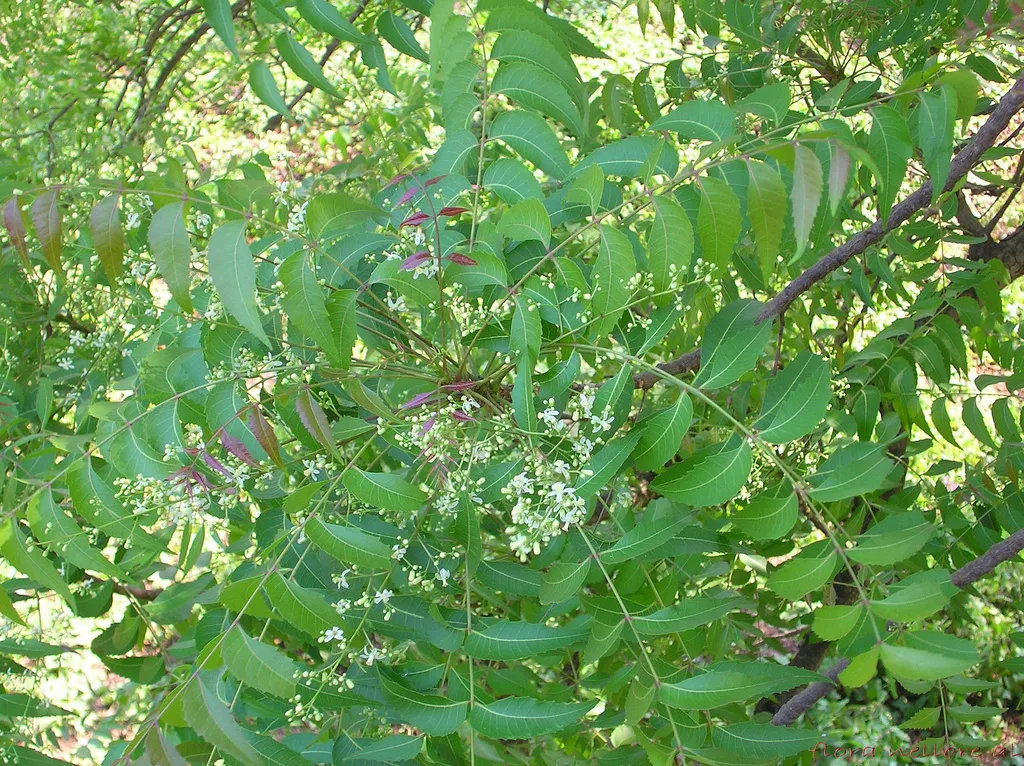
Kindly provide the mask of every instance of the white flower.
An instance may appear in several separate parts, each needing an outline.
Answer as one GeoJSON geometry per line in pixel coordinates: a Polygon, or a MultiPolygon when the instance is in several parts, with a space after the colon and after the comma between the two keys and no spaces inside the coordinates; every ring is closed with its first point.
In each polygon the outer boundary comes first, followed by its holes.
{"type": "Polygon", "coordinates": [[[424,233],[421,228],[416,228],[413,234],[413,241],[416,246],[422,245],[425,241],[426,237],[424,233]]]}
{"type": "Polygon", "coordinates": [[[83,346],[86,340],[84,335],[80,331],[76,330],[72,330],[69,335],[69,342],[74,346],[83,346]]]}
{"type": "Polygon", "coordinates": [[[443,587],[447,587],[448,581],[451,577],[451,574],[448,569],[442,568],[438,570],[436,575],[436,579],[440,581],[443,587]]]}
{"type": "Polygon", "coordinates": [[[569,465],[559,458],[552,465],[552,469],[557,473],[563,476],[567,481],[570,477],[569,470],[569,465]]]}
{"type": "Polygon", "coordinates": [[[389,291],[386,299],[389,310],[396,311],[403,311],[407,309],[404,296],[399,295],[397,299],[393,299],[389,291]]]}
{"type": "Polygon", "coordinates": [[[392,546],[392,553],[391,558],[395,560],[401,560],[405,556],[408,548],[400,544],[396,544],[392,546]]]}
{"type": "Polygon", "coordinates": [[[592,408],[595,398],[595,394],[589,394],[585,392],[581,392],[579,395],[579,404],[585,416],[589,418],[592,412],[592,408]]]}
{"type": "Polygon", "coordinates": [[[594,428],[603,431],[607,431],[611,429],[614,422],[614,418],[610,414],[609,408],[607,406],[601,415],[593,415],[590,417],[590,421],[594,428]]]}
{"type": "Polygon", "coordinates": [[[393,595],[392,591],[388,589],[384,589],[376,592],[374,598],[374,604],[377,605],[382,604],[387,605],[393,595]]]}
{"type": "Polygon", "coordinates": [[[333,641],[344,641],[344,631],[339,627],[335,626],[326,630],[320,639],[320,643],[329,643],[333,641]]]}
{"type": "Polygon", "coordinates": [[[140,216],[138,212],[132,210],[128,212],[125,224],[125,229],[132,230],[139,228],[141,224],[140,216]]]}
{"type": "Polygon", "coordinates": [[[516,495],[519,496],[532,493],[534,489],[533,481],[525,471],[513,478],[510,484],[516,495]]]}
{"type": "Polygon", "coordinates": [[[74,362],[69,356],[58,361],[58,365],[61,369],[66,370],[74,370],[74,362]]]}
{"type": "Polygon", "coordinates": [[[549,407],[538,414],[538,418],[555,431],[559,431],[564,428],[564,424],[561,419],[559,410],[553,407],[549,407]]]}
{"type": "Polygon", "coordinates": [[[338,585],[340,589],[348,589],[349,585],[347,577],[353,570],[346,568],[340,575],[336,575],[331,579],[338,585]]]}
{"type": "Polygon", "coordinates": [[[363,659],[367,666],[372,666],[375,661],[382,659],[386,656],[385,652],[373,646],[369,646],[363,650],[360,656],[363,659]]]}

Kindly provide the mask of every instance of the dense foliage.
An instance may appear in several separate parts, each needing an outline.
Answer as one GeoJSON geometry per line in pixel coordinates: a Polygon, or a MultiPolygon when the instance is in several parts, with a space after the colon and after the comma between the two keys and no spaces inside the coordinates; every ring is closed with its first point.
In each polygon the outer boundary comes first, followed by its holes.
{"type": "Polygon", "coordinates": [[[0,193],[6,237],[0,265],[0,460],[0,761],[7,763],[216,764],[744,764],[810,761],[832,747],[932,747],[995,752],[1022,701],[1024,499],[1020,391],[1024,386],[1020,293],[1024,240],[1015,198],[1024,182],[1020,6],[1007,0],[738,1],[534,4],[525,0],[368,0],[343,10],[328,0],[160,1],[20,3],[0,13],[0,79],[7,122],[0,137],[0,193]]]}

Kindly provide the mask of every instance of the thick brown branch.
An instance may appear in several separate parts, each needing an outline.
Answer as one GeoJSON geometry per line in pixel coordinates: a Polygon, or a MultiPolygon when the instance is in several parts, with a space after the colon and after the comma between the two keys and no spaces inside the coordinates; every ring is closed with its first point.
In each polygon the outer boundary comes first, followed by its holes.
{"type": "Polygon", "coordinates": [[[783,726],[792,724],[807,710],[828,693],[836,685],[839,674],[849,666],[850,660],[842,658],[827,671],[823,675],[831,680],[831,683],[823,681],[811,684],[797,694],[775,714],[771,721],[772,725],[783,726]]]}
{"type": "MultiPolygon", "coordinates": [[[[874,244],[930,203],[932,196],[932,184],[927,182],[916,191],[893,207],[886,222],[878,221],[826,255],[793,280],[766,304],[758,318],[759,323],[777,318],[806,291],[874,244]]],[[[1024,105],[1024,76],[1020,76],[1013,84],[972,139],[952,160],[944,191],[949,191],[978,163],[986,150],[991,148],[1012,118],[1024,105]]],[[[662,373],[675,374],[693,371],[699,367],[699,352],[691,351],[678,358],[658,365],[662,373]]],[[[634,376],[634,385],[639,388],[650,388],[660,377],[656,372],[644,372],[634,376]]]]}
{"type": "MultiPolygon", "coordinates": [[[[993,571],[998,565],[1015,557],[1024,549],[1024,528],[1003,540],[995,544],[984,553],[954,572],[951,578],[953,584],[959,588],[965,588],[993,571]]],[[[810,685],[783,705],[771,720],[774,725],[787,725],[794,722],[832,689],[834,685],[823,682],[819,682],[810,685]]],[[[849,659],[841,658],[825,675],[834,681],[838,680],[838,676],[849,664],[849,659]]]]}

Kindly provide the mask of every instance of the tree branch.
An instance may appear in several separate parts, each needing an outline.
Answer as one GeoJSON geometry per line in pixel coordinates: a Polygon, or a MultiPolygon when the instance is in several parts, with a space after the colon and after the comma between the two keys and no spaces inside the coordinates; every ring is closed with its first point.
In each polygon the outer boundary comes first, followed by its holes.
{"type": "MultiPolygon", "coordinates": [[[[768,321],[780,315],[806,291],[885,236],[931,202],[933,185],[929,181],[891,209],[887,222],[878,221],[823,257],[797,277],[765,305],[758,318],[758,322],[768,321]]],[[[967,144],[952,160],[949,174],[942,190],[949,191],[977,164],[985,151],[992,147],[1012,118],[1024,105],[1024,75],[1021,75],[1005,94],[984,124],[967,144]]],[[[657,365],[663,373],[678,374],[695,370],[699,367],[699,350],[693,350],[676,359],[657,365]]],[[[642,372],[633,377],[636,388],[651,388],[661,377],[653,372],[642,372]]]]}
{"type": "MultiPolygon", "coordinates": [[[[957,587],[963,589],[992,572],[998,565],[1015,557],[1024,549],[1024,528],[995,544],[984,553],[954,572],[951,578],[953,584],[957,587]]],[[[775,725],[788,725],[794,722],[830,691],[834,684],[818,682],[807,687],[784,704],[772,719],[771,723],[775,725]]],[[[847,658],[841,658],[825,675],[833,681],[837,681],[839,674],[851,663],[847,658]]]]}

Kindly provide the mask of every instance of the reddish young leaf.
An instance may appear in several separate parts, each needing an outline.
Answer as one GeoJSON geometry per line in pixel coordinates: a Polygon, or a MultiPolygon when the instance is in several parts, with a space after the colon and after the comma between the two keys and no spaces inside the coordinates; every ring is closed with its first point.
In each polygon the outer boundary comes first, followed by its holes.
{"type": "Polygon", "coordinates": [[[431,391],[418,394],[411,399],[401,405],[401,409],[411,409],[419,406],[425,403],[435,396],[435,392],[431,391]]]}
{"type": "Polygon", "coordinates": [[[453,419],[460,422],[476,422],[472,417],[459,410],[455,410],[452,414],[453,419]]]}
{"type": "Polygon", "coordinates": [[[417,226],[430,219],[429,215],[423,212],[417,212],[408,217],[401,223],[399,228],[402,228],[406,226],[417,226]]]}
{"type": "Polygon", "coordinates": [[[63,271],[61,262],[62,246],[62,220],[57,198],[57,192],[53,190],[44,193],[35,200],[32,207],[32,220],[45,257],[51,268],[58,277],[63,277],[63,271]]]}
{"type": "Polygon", "coordinates": [[[28,266],[28,254],[26,240],[26,229],[17,197],[13,197],[6,203],[3,214],[5,226],[12,243],[24,262],[28,266]]]}
{"type": "Polygon", "coordinates": [[[330,424],[324,411],[308,387],[300,391],[296,398],[296,409],[303,424],[309,433],[322,445],[333,452],[336,450],[330,424]]]}
{"type": "Polygon", "coordinates": [[[442,174],[444,175],[437,176],[430,179],[425,182],[424,187],[428,188],[438,183],[446,177],[446,174],[442,174]]]}
{"type": "Polygon", "coordinates": [[[404,259],[400,267],[401,270],[413,270],[426,262],[430,259],[430,253],[427,251],[420,251],[404,259]]]}
{"type": "Polygon", "coordinates": [[[404,180],[411,178],[411,175],[408,173],[403,173],[395,176],[386,183],[384,189],[388,188],[404,180]]]}
{"type": "Polygon", "coordinates": [[[250,466],[257,467],[258,463],[252,456],[241,440],[229,434],[222,428],[219,433],[222,444],[227,451],[243,462],[250,466]]]}
{"type": "Polygon", "coordinates": [[[414,186],[407,189],[395,204],[396,208],[406,203],[421,190],[420,188],[414,186]]]}
{"type": "Polygon", "coordinates": [[[439,211],[438,215],[441,216],[448,216],[448,217],[460,215],[460,214],[468,211],[468,208],[453,206],[451,207],[444,207],[439,211]]]}
{"type": "Polygon", "coordinates": [[[468,266],[477,265],[476,261],[468,256],[460,253],[453,253],[448,256],[448,260],[459,265],[468,266]]]}
{"type": "Polygon", "coordinates": [[[280,468],[284,465],[281,454],[278,441],[271,425],[265,418],[262,413],[257,407],[253,407],[250,411],[248,418],[248,426],[259,444],[280,468]]]}

